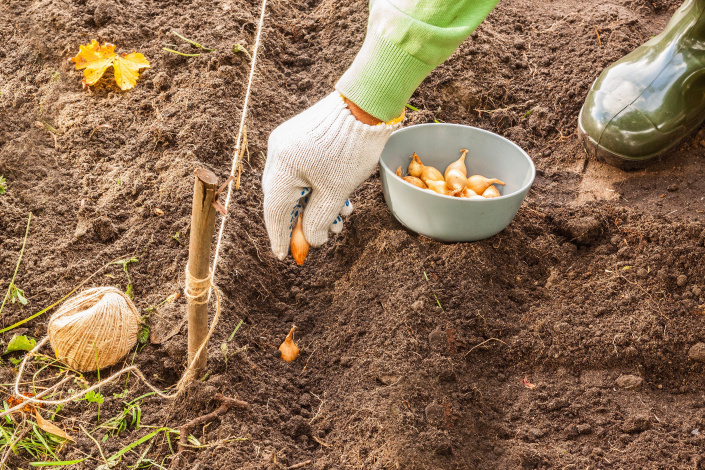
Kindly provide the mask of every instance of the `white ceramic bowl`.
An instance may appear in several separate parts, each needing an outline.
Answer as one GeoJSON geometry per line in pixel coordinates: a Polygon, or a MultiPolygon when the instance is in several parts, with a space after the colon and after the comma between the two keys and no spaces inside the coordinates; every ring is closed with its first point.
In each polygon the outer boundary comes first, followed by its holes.
{"type": "Polygon", "coordinates": [[[414,232],[445,242],[464,242],[481,240],[497,234],[510,224],[522,203],[535,178],[535,168],[528,154],[514,143],[498,135],[482,129],[457,124],[433,123],[406,127],[392,134],[383,151],[380,161],[380,170],[385,201],[397,220],[414,232]],[[395,175],[396,168],[400,166],[406,176],[411,154],[416,152],[425,165],[436,167],[442,174],[448,165],[459,158],[462,149],[470,150],[465,160],[469,175],[479,174],[491,178],[497,178],[505,182],[506,186],[496,185],[502,196],[493,199],[473,200],[442,195],[411,185],[395,175]]]}

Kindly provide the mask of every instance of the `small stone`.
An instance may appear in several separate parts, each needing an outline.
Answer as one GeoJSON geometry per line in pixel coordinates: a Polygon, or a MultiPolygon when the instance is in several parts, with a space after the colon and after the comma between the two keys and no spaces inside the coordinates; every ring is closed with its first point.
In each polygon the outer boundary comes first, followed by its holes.
{"type": "Polygon", "coordinates": [[[626,357],[631,358],[637,356],[638,352],[636,348],[632,346],[627,346],[629,347],[625,348],[623,352],[626,357]]]}
{"type": "Polygon", "coordinates": [[[697,286],[692,287],[692,291],[693,295],[697,297],[701,296],[702,292],[701,288],[697,286]]]}
{"type": "Polygon", "coordinates": [[[628,259],[630,258],[632,254],[632,250],[630,246],[624,246],[617,251],[617,257],[620,259],[628,259]]]}
{"type": "Polygon", "coordinates": [[[686,275],[685,275],[682,274],[677,277],[677,283],[678,287],[685,287],[687,283],[688,279],[686,275]]]}
{"type": "Polygon", "coordinates": [[[432,351],[437,352],[442,352],[446,349],[447,343],[447,336],[439,327],[430,333],[428,337],[429,339],[429,345],[432,351]]]}
{"type": "Polygon", "coordinates": [[[592,428],[590,424],[582,424],[577,426],[577,430],[579,434],[588,434],[592,433],[592,428]]]}
{"type": "Polygon", "coordinates": [[[602,233],[603,230],[601,222],[597,218],[590,216],[569,220],[568,220],[565,227],[571,240],[579,244],[586,245],[592,245],[602,233]]]}
{"type": "Polygon", "coordinates": [[[438,455],[447,456],[452,455],[453,451],[451,443],[447,440],[442,440],[434,446],[434,453],[438,455]]]}
{"type": "Polygon", "coordinates": [[[299,398],[299,405],[303,407],[306,406],[310,406],[311,402],[311,395],[307,393],[303,393],[299,398]]]}
{"type": "Polygon", "coordinates": [[[115,238],[118,233],[116,228],[108,217],[102,216],[92,221],[93,230],[97,239],[103,242],[108,242],[115,238]]]}
{"type": "Polygon", "coordinates": [[[443,406],[434,401],[428,405],[425,409],[425,415],[427,420],[429,424],[435,427],[439,427],[443,425],[445,420],[445,410],[443,406]]]}
{"type": "Polygon", "coordinates": [[[631,434],[639,433],[650,429],[651,425],[651,421],[649,415],[638,415],[633,417],[628,418],[621,426],[621,430],[626,433],[631,434]]]}
{"type": "Polygon", "coordinates": [[[698,343],[691,347],[688,353],[689,358],[695,361],[700,362],[705,362],[705,343],[698,343]]]}
{"type": "Polygon", "coordinates": [[[448,383],[457,381],[457,376],[455,372],[451,369],[445,369],[439,372],[438,378],[439,382],[444,382],[448,383]]]}
{"type": "Polygon", "coordinates": [[[424,304],[423,300],[420,299],[412,303],[411,308],[413,310],[417,312],[420,312],[423,308],[424,304]]]}
{"type": "Polygon", "coordinates": [[[576,425],[572,424],[565,428],[565,432],[567,437],[572,438],[577,437],[579,434],[578,428],[576,425]]]}
{"type": "Polygon", "coordinates": [[[670,192],[673,192],[678,191],[679,188],[677,184],[672,184],[666,189],[670,192]]]}
{"type": "Polygon", "coordinates": [[[155,75],[152,81],[155,88],[162,91],[166,90],[170,85],[170,80],[168,75],[164,72],[160,72],[155,75]]]}
{"type": "Polygon", "coordinates": [[[645,278],[648,276],[648,272],[646,269],[642,268],[638,268],[636,273],[639,278],[645,278]]]}
{"type": "Polygon", "coordinates": [[[506,377],[505,374],[501,373],[500,372],[497,376],[497,380],[500,382],[504,382],[506,381],[506,377]]]}
{"type": "Polygon", "coordinates": [[[640,377],[633,375],[621,375],[616,381],[616,385],[620,388],[627,390],[636,390],[640,389],[643,385],[644,380],[640,377]]]}
{"type": "Polygon", "coordinates": [[[101,27],[106,24],[110,22],[113,17],[113,11],[115,11],[115,6],[107,2],[99,2],[95,8],[93,15],[93,19],[96,26],[101,27]]]}

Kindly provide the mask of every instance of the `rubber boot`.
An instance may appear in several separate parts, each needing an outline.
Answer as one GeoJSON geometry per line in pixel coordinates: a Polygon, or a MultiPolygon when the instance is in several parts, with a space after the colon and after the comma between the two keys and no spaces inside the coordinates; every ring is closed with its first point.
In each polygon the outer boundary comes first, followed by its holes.
{"type": "Polygon", "coordinates": [[[646,162],[665,153],[698,128],[705,120],[705,0],[687,0],[673,16],[663,32],[607,68],[592,85],[579,116],[578,133],[587,151],[599,160],[624,169],[641,167],[646,162]]]}

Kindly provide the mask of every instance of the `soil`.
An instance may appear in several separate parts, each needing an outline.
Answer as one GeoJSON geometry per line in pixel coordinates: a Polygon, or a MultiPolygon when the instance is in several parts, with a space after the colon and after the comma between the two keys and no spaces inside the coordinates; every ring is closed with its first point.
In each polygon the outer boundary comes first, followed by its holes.
{"type": "MultiPolygon", "coordinates": [[[[306,469],[705,468],[705,366],[694,345],[705,341],[705,203],[705,130],[688,139],[666,157],[637,172],[622,172],[587,158],[575,135],[577,115],[590,85],[604,68],[661,30],[680,3],[674,0],[505,0],[449,60],[432,73],[412,98],[406,125],[440,120],[477,126],[507,136],[527,150],[538,168],[535,183],[513,223],[496,237],[476,243],[442,244],[405,230],[385,207],[378,174],[363,184],[352,198],[356,208],[341,234],[310,254],[303,268],[272,256],[263,222],[260,182],[268,134],[279,124],[327,94],[354,57],[366,31],[366,1],[296,0],[269,3],[248,121],[249,156],[231,210],[216,282],[223,295],[223,316],[209,345],[208,373],[177,401],[141,398],[141,424],[116,433],[100,427],[94,434],[107,457],[160,426],[176,428],[217,408],[216,392],[250,402],[249,410],[235,409],[192,433],[205,448],[186,451],[182,469],[283,469],[308,461],[306,469]],[[301,354],[291,365],[280,360],[277,347],[294,323],[301,354]]],[[[224,181],[231,164],[249,69],[249,57],[232,46],[252,47],[260,5],[256,0],[180,1],[91,0],[60,2],[10,0],[0,5],[0,172],[7,180],[7,192],[0,196],[0,286],[8,286],[22,245],[29,212],[34,216],[15,284],[24,290],[29,305],[6,304],[1,317],[6,327],[55,302],[95,271],[101,271],[87,285],[129,285],[121,265],[103,266],[111,260],[135,257],[140,261],[128,265],[136,306],[148,316],[151,338],[128,356],[157,387],[173,386],[185,368],[184,298],[160,303],[183,288],[194,169],[208,167],[224,181]],[[80,75],[67,60],[93,38],[144,53],[153,67],[143,72],[134,91],[120,92],[109,73],[95,86],[82,90],[80,75]],[[207,53],[189,46],[170,33],[174,30],[216,51],[207,53]],[[161,50],[168,43],[182,52],[202,55],[188,58],[161,50]]],[[[133,377],[103,387],[104,403],[72,402],[59,412],[55,421],[76,440],[56,453],[59,460],[88,459],[69,468],[92,469],[103,463],[98,448],[79,428],[96,429],[150,389],[133,377]]],[[[169,465],[174,455],[163,433],[125,454],[119,466],[134,465],[144,453],[143,468],[169,465]]],[[[49,313],[2,335],[5,344],[14,333],[44,337],[49,313]]],[[[0,378],[6,400],[15,374],[14,353],[3,356],[0,378]]],[[[20,451],[7,460],[11,468],[29,468],[29,462],[46,459],[20,451]]]]}

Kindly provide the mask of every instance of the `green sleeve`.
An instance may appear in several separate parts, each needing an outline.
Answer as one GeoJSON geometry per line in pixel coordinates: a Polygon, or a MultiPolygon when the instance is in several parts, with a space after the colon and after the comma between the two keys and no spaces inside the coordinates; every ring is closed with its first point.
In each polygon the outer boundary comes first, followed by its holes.
{"type": "Polygon", "coordinates": [[[446,60],[488,15],[500,0],[371,0],[367,34],[362,47],[351,66],[336,84],[336,90],[368,113],[384,121],[388,121],[398,117],[414,91],[432,70],[446,60]]]}

